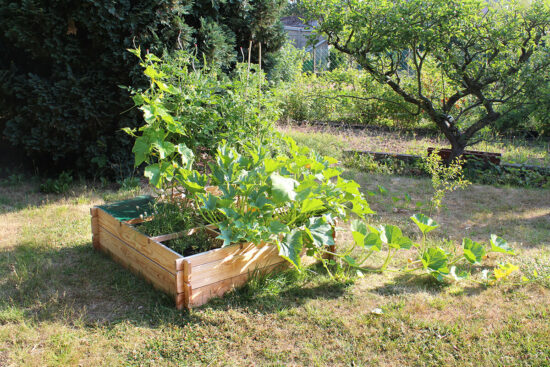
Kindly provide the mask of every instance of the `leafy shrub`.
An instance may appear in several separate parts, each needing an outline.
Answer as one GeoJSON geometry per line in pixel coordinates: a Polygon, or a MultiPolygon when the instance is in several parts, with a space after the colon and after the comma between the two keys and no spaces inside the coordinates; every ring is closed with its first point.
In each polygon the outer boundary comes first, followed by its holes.
{"type": "Polygon", "coordinates": [[[132,176],[128,176],[130,177],[126,177],[123,179],[116,182],[120,185],[120,190],[124,191],[128,191],[137,190],[139,187],[140,181],[138,177],[132,176]]]}
{"type": "Polygon", "coordinates": [[[434,152],[426,157],[425,162],[426,168],[431,177],[431,181],[434,192],[431,200],[433,209],[439,209],[446,194],[466,187],[472,183],[464,178],[463,167],[465,161],[458,158],[447,164],[444,163],[440,155],[434,152]]]}
{"type": "Polygon", "coordinates": [[[40,191],[44,193],[51,193],[60,194],[64,193],[68,191],[73,181],[71,174],[67,172],[62,172],[57,179],[53,179],[49,178],[44,183],[40,185],[40,191]]]}
{"type": "Polygon", "coordinates": [[[138,225],[137,228],[143,233],[149,236],[156,236],[178,232],[195,227],[200,223],[200,219],[192,209],[180,202],[174,201],[159,200],[155,202],[150,209],[150,212],[145,212],[144,217],[152,217],[152,220],[148,220],[138,225]]]}
{"type": "Polygon", "coordinates": [[[220,241],[215,239],[213,235],[210,235],[204,227],[200,227],[192,234],[181,237],[170,241],[164,242],[164,244],[180,254],[184,256],[187,256],[211,250],[220,246],[220,241]]]}
{"type": "Polygon", "coordinates": [[[491,185],[506,185],[524,187],[539,187],[550,188],[550,170],[543,168],[536,170],[525,168],[520,168],[497,165],[478,159],[469,159],[464,166],[464,174],[466,178],[473,182],[491,185]]]}
{"type": "Polygon", "coordinates": [[[293,82],[301,76],[303,64],[307,54],[304,50],[298,49],[288,40],[279,51],[269,60],[271,65],[268,76],[270,80],[276,83],[281,82],[293,82]]]}
{"type": "Polygon", "coordinates": [[[418,124],[423,116],[413,116],[403,105],[402,101],[392,93],[388,87],[379,85],[363,71],[352,68],[338,68],[333,70],[317,74],[302,74],[292,83],[282,83],[277,86],[275,91],[281,102],[282,120],[293,121],[340,121],[369,124],[373,123],[394,125],[398,122],[408,126],[418,124]]]}

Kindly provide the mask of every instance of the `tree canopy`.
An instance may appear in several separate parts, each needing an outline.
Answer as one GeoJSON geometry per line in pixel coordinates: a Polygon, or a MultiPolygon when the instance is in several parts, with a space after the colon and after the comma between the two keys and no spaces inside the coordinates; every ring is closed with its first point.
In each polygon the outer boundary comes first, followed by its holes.
{"type": "Polygon", "coordinates": [[[493,124],[524,103],[521,97],[526,91],[528,82],[535,75],[548,77],[548,35],[550,28],[550,8],[548,2],[536,0],[532,2],[468,0],[379,0],[368,1],[355,0],[303,0],[311,16],[321,21],[317,31],[323,34],[336,49],[354,57],[358,64],[379,82],[387,85],[409,105],[411,113],[425,113],[446,137],[451,145],[454,157],[460,155],[467,145],[475,143],[475,136],[483,128],[493,124]]]}
{"type": "Polygon", "coordinates": [[[119,128],[143,124],[140,111],[132,109],[133,103],[127,91],[118,86],[139,86],[146,82],[138,65],[138,60],[126,50],[140,45],[142,50],[160,54],[181,48],[196,51],[201,61],[203,54],[208,61],[230,69],[240,56],[240,47],[248,47],[250,38],[263,44],[264,57],[279,49],[284,41],[284,32],[278,18],[285,5],[284,0],[237,1],[227,0],[171,0],[137,1],[63,0],[57,1],[32,0],[28,1],[4,1],[0,3],[0,127],[2,135],[28,153],[42,170],[54,167],[101,175],[121,175],[131,168],[131,140],[119,128]]]}

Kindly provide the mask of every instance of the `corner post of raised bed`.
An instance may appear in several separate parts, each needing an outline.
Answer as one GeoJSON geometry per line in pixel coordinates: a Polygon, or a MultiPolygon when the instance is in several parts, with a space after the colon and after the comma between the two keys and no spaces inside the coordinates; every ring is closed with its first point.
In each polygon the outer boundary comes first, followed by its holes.
{"type": "Polygon", "coordinates": [[[99,228],[98,207],[94,207],[90,209],[91,219],[92,241],[92,242],[94,249],[98,250],[100,249],[99,228]]]}
{"type": "Polygon", "coordinates": [[[176,294],[175,301],[177,309],[190,308],[191,288],[190,282],[191,272],[191,264],[187,261],[182,258],[176,260],[176,294]]]}

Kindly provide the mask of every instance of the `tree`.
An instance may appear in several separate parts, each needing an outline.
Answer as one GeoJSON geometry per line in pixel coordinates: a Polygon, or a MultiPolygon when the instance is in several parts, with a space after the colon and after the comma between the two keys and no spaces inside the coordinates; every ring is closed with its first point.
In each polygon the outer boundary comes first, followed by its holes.
{"type": "Polygon", "coordinates": [[[42,171],[50,169],[72,169],[86,174],[111,175],[127,174],[132,168],[131,140],[120,128],[144,124],[140,110],[132,109],[133,103],[127,90],[118,87],[147,85],[136,58],[125,50],[139,46],[159,55],[179,48],[197,50],[200,60],[203,54],[208,60],[230,69],[240,53],[239,46],[248,47],[249,36],[261,34],[264,53],[276,52],[283,42],[284,34],[278,18],[284,6],[283,1],[183,0],[127,0],[113,1],[91,0],[61,0],[57,1],[35,0],[5,0],[0,3],[0,126],[1,132],[12,144],[23,148],[42,171]]]}
{"type": "Polygon", "coordinates": [[[526,92],[526,86],[533,75],[544,75],[547,80],[550,59],[540,56],[548,39],[550,24],[550,7],[544,0],[535,0],[530,3],[513,1],[455,0],[303,0],[311,15],[322,22],[316,31],[324,34],[330,44],[340,51],[352,56],[362,68],[379,82],[387,85],[415,110],[410,113],[425,113],[445,136],[452,147],[451,159],[462,154],[465,148],[476,143],[475,136],[485,127],[492,126],[499,120],[520,107],[522,103],[521,95],[526,92]]]}

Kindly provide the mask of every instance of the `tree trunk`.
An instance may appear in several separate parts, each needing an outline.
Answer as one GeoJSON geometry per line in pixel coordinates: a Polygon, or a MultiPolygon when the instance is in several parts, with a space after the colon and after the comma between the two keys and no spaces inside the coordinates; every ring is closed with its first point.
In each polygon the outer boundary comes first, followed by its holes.
{"type": "Polygon", "coordinates": [[[451,143],[451,152],[447,162],[446,161],[447,164],[452,163],[455,159],[460,157],[463,153],[466,147],[466,144],[461,141],[460,139],[456,139],[455,141],[451,143]]]}

